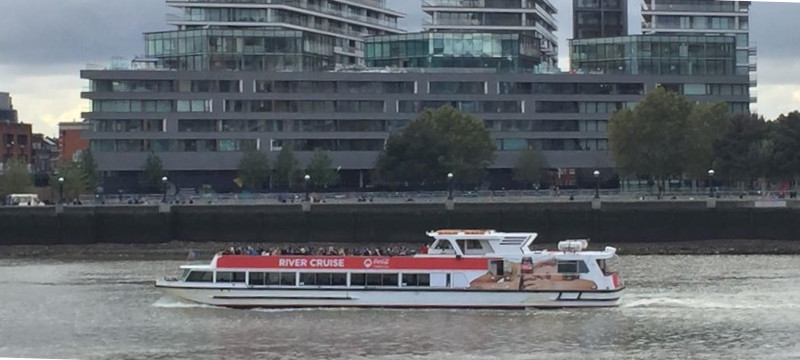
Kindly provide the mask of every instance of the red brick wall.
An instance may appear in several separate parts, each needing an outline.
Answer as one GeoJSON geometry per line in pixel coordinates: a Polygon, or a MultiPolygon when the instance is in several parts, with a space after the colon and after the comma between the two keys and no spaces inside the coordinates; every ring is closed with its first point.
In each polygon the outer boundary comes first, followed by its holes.
{"type": "Polygon", "coordinates": [[[60,130],[59,144],[59,148],[61,159],[67,161],[71,161],[74,154],[78,151],[87,149],[89,146],[89,140],[82,138],[81,134],[82,130],[75,129],[60,130]]]}
{"type": "Polygon", "coordinates": [[[8,159],[15,158],[22,158],[29,164],[33,163],[31,146],[32,138],[32,129],[30,124],[8,123],[0,123],[0,162],[4,162],[8,159]]]}

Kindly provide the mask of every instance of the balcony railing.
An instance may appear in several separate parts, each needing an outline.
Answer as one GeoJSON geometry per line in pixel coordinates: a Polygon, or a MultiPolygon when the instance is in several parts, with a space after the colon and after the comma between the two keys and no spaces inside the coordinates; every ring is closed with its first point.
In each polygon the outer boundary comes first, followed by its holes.
{"type": "MultiPolygon", "coordinates": [[[[228,3],[231,4],[268,4],[274,2],[271,0],[167,0],[167,4],[194,3],[224,4],[228,3]]],[[[364,5],[376,8],[385,9],[389,11],[394,11],[387,8],[386,4],[386,0],[345,0],[346,2],[364,5]]],[[[339,0],[332,0],[337,1],[339,0]]]]}
{"type": "Polygon", "coordinates": [[[720,2],[716,3],[702,4],[661,4],[657,3],[650,9],[643,9],[642,12],[655,11],[691,12],[736,12],[747,13],[750,9],[746,7],[741,7],[737,10],[733,2],[729,3],[720,2]]]}

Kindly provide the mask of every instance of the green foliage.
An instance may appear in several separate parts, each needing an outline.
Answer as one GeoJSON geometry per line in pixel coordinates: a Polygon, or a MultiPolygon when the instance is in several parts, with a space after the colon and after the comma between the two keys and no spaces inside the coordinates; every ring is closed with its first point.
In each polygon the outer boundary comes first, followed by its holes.
{"type": "Polygon", "coordinates": [[[645,177],[657,180],[680,177],[686,174],[697,176],[705,172],[712,166],[713,156],[713,144],[724,131],[728,119],[727,108],[724,104],[697,105],[684,96],[658,88],[651,92],[632,110],[623,110],[612,115],[609,125],[609,138],[611,153],[622,173],[630,176],[645,177]]]}
{"type": "Polygon", "coordinates": [[[32,176],[28,171],[28,164],[21,160],[15,159],[8,159],[3,165],[3,173],[0,177],[0,193],[5,196],[6,195],[20,193],[29,193],[33,192],[32,176]]]}
{"type": "Polygon", "coordinates": [[[545,173],[544,169],[547,167],[547,163],[540,153],[531,149],[528,149],[521,154],[516,164],[514,171],[514,180],[523,184],[525,188],[535,183],[542,181],[545,173]]]}
{"type": "Polygon", "coordinates": [[[772,175],[776,178],[784,180],[792,180],[800,177],[800,112],[795,111],[786,115],[780,115],[775,121],[770,135],[773,140],[773,152],[772,175]]]}
{"type": "Polygon", "coordinates": [[[258,189],[262,187],[265,182],[269,179],[270,173],[270,169],[269,160],[266,154],[256,149],[250,149],[245,152],[238,165],[238,173],[239,179],[245,188],[254,189],[258,189]]]}
{"type": "Polygon", "coordinates": [[[91,190],[95,189],[99,185],[100,179],[97,164],[90,149],[85,149],[82,153],[78,165],[82,172],[84,177],[87,188],[91,190]]]}
{"type": "Polygon", "coordinates": [[[275,180],[278,186],[287,189],[292,188],[296,182],[299,169],[298,163],[291,148],[290,144],[285,144],[281,150],[276,161],[275,174],[275,180]]]}
{"type": "Polygon", "coordinates": [[[481,181],[485,175],[485,170],[494,160],[496,146],[483,122],[473,116],[464,114],[449,105],[435,110],[426,110],[402,132],[389,137],[385,149],[379,157],[376,168],[381,181],[386,183],[418,185],[445,183],[447,173],[454,173],[459,182],[473,183],[481,181]]]}
{"type": "Polygon", "coordinates": [[[142,168],[142,172],[140,174],[140,185],[147,191],[155,193],[159,193],[163,191],[162,186],[162,179],[166,174],[163,168],[162,160],[152,151],[148,156],[142,168]]]}
{"type": "Polygon", "coordinates": [[[316,188],[326,188],[337,183],[339,179],[339,175],[337,171],[333,166],[332,161],[326,152],[320,149],[316,149],[306,169],[306,174],[310,176],[310,185],[316,188]]]}
{"type": "Polygon", "coordinates": [[[52,175],[50,179],[50,184],[56,192],[56,196],[58,196],[58,192],[63,186],[63,199],[67,201],[78,198],[82,194],[87,192],[87,190],[91,189],[88,182],[88,178],[85,171],[81,167],[81,162],[67,162],[59,165],[56,174],[52,175]],[[59,182],[59,177],[64,179],[63,185],[59,182]]]}
{"type": "Polygon", "coordinates": [[[720,178],[735,181],[747,182],[757,178],[766,177],[769,171],[774,144],[773,140],[769,139],[769,126],[765,119],[756,115],[736,115],[731,117],[725,130],[714,144],[714,169],[719,172],[720,178]]]}
{"type": "Polygon", "coordinates": [[[689,137],[686,146],[687,155],[684,171],[690,178],[697,179],[705,178],[709,169],[714,168],[714,144],[721,139],[729,124],[730,117],[727,104],[723,103],[715,103],[711,104],[695,104],[692,110],[689,121],[690,126],[687,130],[689,131],[689,137]]]}

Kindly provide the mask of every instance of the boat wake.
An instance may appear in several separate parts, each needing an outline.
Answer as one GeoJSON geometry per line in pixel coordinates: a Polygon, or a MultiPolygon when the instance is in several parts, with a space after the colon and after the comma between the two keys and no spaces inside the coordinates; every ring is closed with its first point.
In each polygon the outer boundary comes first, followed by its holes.
{"type": "Polygon", "coordinates": [[[620,306],[622,308],[681,308],[704,309],[739,310],[768,309],[791,309],[800,307],[799,304],[749,301],[725,301],[721,299],[685,298],[683,299],[665,297],[667,298],[654,298],[632,299],[623,302],[620,306]]]}
{"type": "Polygon", "coordinates": [[[166,296],[161,298],[150,306],[161,308],[221,308],[216,306],[189,302],[179,300],[171,297],[166,296]]]}

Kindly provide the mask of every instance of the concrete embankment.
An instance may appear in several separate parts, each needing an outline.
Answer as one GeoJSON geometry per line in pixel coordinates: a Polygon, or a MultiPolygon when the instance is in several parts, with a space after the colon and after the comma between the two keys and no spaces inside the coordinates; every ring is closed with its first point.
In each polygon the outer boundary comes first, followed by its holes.
{"type": "Polygon", "coordinates": [[[456,204],[452,210],[447,210],[444,204],[315,204],[306,212],[300,205],[236,206],[192,205],[161,209],[157,206],[66,207],[61,212],[51,207],[39,208],[8,207],[0,209],[0,246],[19,245],[153,244],[175,241],[206,243],[292,243],[303,242],[326,243],[417,243],[425,241],[424,231],[442,228],[487,228],[505,231],[534,231],[540,234],[539,243],[552,243],[569,238],[590,238],[592,243],[635,244],[654,244],[736,239],[743,240],[800,240],[800,209],[790,204],[781,208],[755,208],[742,202],[717,202],[711,209],[705,201],[683,202],[604,202],[598,210],[589,202],[538,203],[490,203],[456,204]]]}

